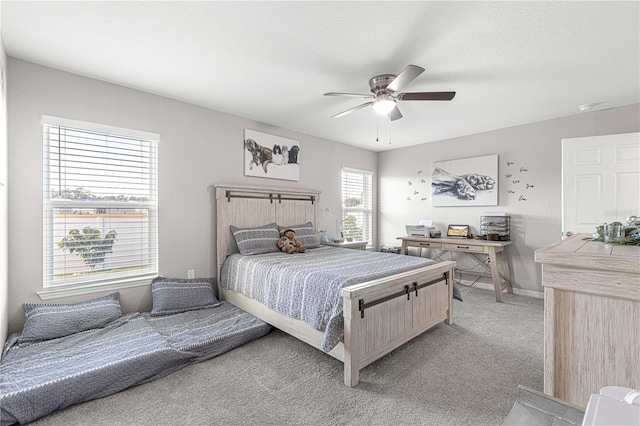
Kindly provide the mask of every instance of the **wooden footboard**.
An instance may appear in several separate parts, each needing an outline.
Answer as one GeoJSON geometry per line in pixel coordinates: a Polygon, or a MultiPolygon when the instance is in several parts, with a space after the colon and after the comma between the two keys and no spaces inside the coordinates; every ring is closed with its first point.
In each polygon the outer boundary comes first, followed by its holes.
{"type": "Polygon", "coordinates": [[[388,279],[372,281],[344,288],[341,292],[344,306],[344,379],[347,386],[355,386],[359,380],[359,371],[367,365],[441,322],[452,324],[453,270],[456,262],[443,262],[416,270],[396,275],[388,279]]]}
{"type": "MultiPolygon", "coordinates": [[[[453,269],[456,262],[443,262],[389,277],[347,287],[342,290],[344,309],[344,340],[328,354],[344,363],[344,378],[346,386],[353,387],[359,382],[359,371],[367,365],[441,322],[452,324],[453,269]]],[[[258,302],[233,291],[223,290],[222,294],[224,299],[279,329],[320,350],[324,333],[314,329],[302,321],[292,318],[270,309],[258,302]]]]}

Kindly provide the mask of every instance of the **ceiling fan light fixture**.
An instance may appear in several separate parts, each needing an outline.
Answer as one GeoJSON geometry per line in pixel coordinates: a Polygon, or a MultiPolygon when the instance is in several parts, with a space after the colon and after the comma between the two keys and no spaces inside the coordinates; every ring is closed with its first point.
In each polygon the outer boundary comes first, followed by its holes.
{"type": "Polygon", "coordinates": [[[387,97],[378,100],[373,104],[373,108],[377,114],[382,115],[387,115],[392,111],[396,104],[394,100],[387,97]]]}
{"type": "Polygon", "coordinates": [[[332,116],[332,118],[339,118],[366,107],[371,106],[378,115],[387,115],[390,121],[394,121],[403,118],[396,104],[398,100],[405,101],[451,101],[457,92],[452,91],[446,92],[402,92],[400,91],[423,72],[424,68],[414,65],[408,65],[399,75],[389,74],[383,74],[375,76],[369,80],[369,85],[371,94],[367,94],[332,92],[325,93],[324,96],[339,96],[356,97],[368,99],[368,101],[364,103],[348,109],[332,116]]]}

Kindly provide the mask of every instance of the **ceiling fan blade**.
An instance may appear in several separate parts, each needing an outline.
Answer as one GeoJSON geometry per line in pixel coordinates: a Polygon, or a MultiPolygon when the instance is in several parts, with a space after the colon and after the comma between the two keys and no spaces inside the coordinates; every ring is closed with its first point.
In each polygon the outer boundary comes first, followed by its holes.
{"type": "Polygon", "coordinates": [[[333,92],[329,92],[324,94],[324,96],[340,96],[353,97],[370,98],[374,98],[375,96],[371,94],[363,94],[347,93],[333,92]]]}
{"type": "Polygon", "coordinates": [[[399,94],[396,98],[405,101],[413,101],[411,100],[420,101],[448,101],[453,99],[456,93],[457,92],[451,91],[453,92],[423,92],[403,93],[399,94]]]}
{"type": "Polygon", "coordinates": [[[394,121],[403,117],[398,108],[397,105],[391,110],[388,115],[391,121],[394,121]]]}
{"type": "Polygon", "coordinates": [[[368,106],[373,104],[375,102],[371,101],[357,106],[332,116],[332,118],[339,118],[344,116],[350,113],[368,106]]]}
{"type": "Polygon", "coordinates": [[[408,84],[418,76],[426,70],[421,67],[413,65],[409,65],[387,86],[387,90],[398,92],[402,88],[408,84]]]}

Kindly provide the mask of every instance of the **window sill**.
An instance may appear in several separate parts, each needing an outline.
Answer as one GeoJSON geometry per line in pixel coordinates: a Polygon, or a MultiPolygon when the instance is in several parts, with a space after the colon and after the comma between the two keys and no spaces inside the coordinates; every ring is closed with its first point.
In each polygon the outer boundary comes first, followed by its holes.
{"type": "Polygon", "coordinates": [[[38,292],[37,293],[41,300],[48,300],[60,298],[70,297],[88,294],[144,286],[149,286],[152,280],[156,275],[151,276],[139,277],[128,279],[113,281],[106,283],[95,283],[83,285],[81,284],[70,286],[52,287],[44,289],[38,292]]]}

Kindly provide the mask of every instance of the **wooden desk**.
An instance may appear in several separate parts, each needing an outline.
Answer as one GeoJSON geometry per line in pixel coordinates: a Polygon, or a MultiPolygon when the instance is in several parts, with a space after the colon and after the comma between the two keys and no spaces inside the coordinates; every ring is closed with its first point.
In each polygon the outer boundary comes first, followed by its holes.
{"type": "Polygon", "coordinates": [[[585,408],[591,394],[597,394],[602,387],[612,385],[640,389],[640,262],[640,247],[636,246],[606,244],[590,240],[591,234],[577,234],[569,238],[535,251],[535,261],[542,263],[544,296],[544,393],[585,408]]]}
{"type": "Polygon", "coordinates": [[[471,257],[487,271],[493,282],[497,302],[502,302],[502,291],[506,289],[509,294],[513,293],[509,263],[505,251],[505,247],[511,244],[511,241],[495,241],[468,239],[442,238],[410,237],[398,237],[402,242],[401,254],[408,254],[408,247],[424,248],[440,250],[440,252],[433,260],[438,260],[444,253],[453,251],[466,253],[471,257]],[[480,254],[488,255],[490,261],[488,266],[484,261],[484,259],[478,256],[480,254]],[[503,273],[501,274],[497,254],[500,254],[503,273]]]}

